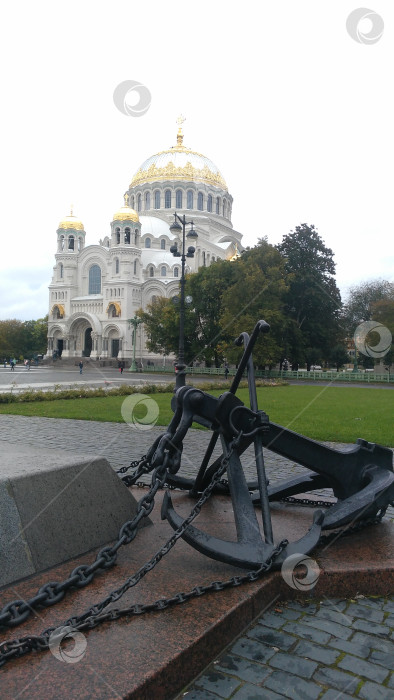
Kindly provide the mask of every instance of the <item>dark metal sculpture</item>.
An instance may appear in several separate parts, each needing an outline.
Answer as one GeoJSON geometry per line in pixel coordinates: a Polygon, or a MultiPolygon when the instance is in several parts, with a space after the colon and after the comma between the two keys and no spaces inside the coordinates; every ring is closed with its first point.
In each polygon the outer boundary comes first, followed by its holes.
{"type": "MultiPolygon", "coordinates": [[[[225,459],[228,481],[228,485],[218,484],[215,491],[230,493],[232,501],[237,532],[237,542],[231,542],[214,537],[190,525],[182,536],[186,541],[201,552],[211,557],[240,567],[257,568],[265,561],[269,560],[275,547],[270,514],[270,502],[319,488],[331,488],[338,501],[325,511],[316,510],[311,528],[300,540],[289,544],[275,559],[274,566],[279,567],[287,557],[294,553],[307,554],[318,544],[322,530],[333,529],[382,516],[394,497],[394,479],[391,449],[359,439],[354,446],[343,450],[332,449],[271,422],[266,414],[258,409],[252,354],[253,347],[259,334],[269,331],[266,321],[259,321],[250,337],[244,332],[235,342],[246,347],[230,390],[217,398],[193,387],[182,387],[177,391],[173,400],[174,416],[165,434],[156,441],[148,455],[148,460],[153,464],[160,464],[167,460],[167,484],[190,490],[191,496],[196,496],[204,490],[225,459]],[[183,439],[194,421],[214,431],[195,480],[177,476],[181,461],[183,439]],[[263,446],[310,469],[308,474],[268,485],[264,468],[263,446]],[[240,457],[253,442],[254,446],[257,481],[251,484],[246,482],[240,457]],[[246,368],[247,372],[251,410],[234,395],[246,368]],[[255,511],[255,505],[261,506],[264,535],[262,539],[255,511]],[[222,456],[210,463],[213,451],[219,438],[222,446],[222,456]]],[[[176,513],[168,491],[162,504],[162,515],[176,530],[184,519],[176,513]]]]}

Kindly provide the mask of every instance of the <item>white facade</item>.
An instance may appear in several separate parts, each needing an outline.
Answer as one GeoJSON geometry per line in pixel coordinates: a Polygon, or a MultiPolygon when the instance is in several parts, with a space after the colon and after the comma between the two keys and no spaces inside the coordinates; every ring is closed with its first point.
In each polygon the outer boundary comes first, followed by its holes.
{"type": "MultiPolygon", "coordinates": [[[[133,355],[133,338],[129,321],[141,307],[145,309],[155,296],[173,297],[178,293],[181,270],[180,258],[172,255],[169,247],[176,241],[169,228],[174,219],[174,212],[185,214],[188,220],[193,220],[199,238],[194,243],[196,256],[187,260],[186,272],[195,271],[202,266],[208,266],[218,259],[231,258],[241,248],[241,234],[233,230],[231,222],[232,197],[219,170],[209,159],[183,146],[183,135],[179,128],[176,146],[153,156],[143,163],[134,176],[125,195],[125,205],[115,213],[108,236],[94,245],[85,245],[85,232],[82,222],[72,214],[61,221],[57,230],[57,250],[53,277],[49,289],[48,355],[58,352],[63,358],[72,357],[131,359],[133,355]]],[[[137,329],[136,357],[144,362],[159,359],[146,351],[143,325],[137,329]]]]}

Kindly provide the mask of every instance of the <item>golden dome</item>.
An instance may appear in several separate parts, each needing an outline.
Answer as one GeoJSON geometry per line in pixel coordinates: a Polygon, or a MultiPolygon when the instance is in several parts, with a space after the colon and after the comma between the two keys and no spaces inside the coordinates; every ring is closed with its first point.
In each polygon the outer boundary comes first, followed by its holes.
{"type": "Polygon", "coordinates": [[[128,194],[124,195],[125,205],[116,212],[113,217],[113,221],[126,221],[139,222],[139,217],[136,211],[129,206],[128,201],[128,194]]]}
{"type": "Polygon", "coordinates": [[[65,217],[59,224],[58,229],[71,229],[84,231],[84,226],[81,220],[77,218],[73,215],[73,210],[71,207],[70,215],[65,217]]]}
{"type": "Polygon", "coordinates": [[[152,156],[145,161],[134,175],[130,184],[130,188],[150,182],[170,180],[175,181],[194,181],[201,182],[218,187],[223,190],[228,190],[225,180],[216,165],[209,159],[203,155],[193,151],[183,145],[183,134],[180,126],[177,136],[177,144],[169,149],[158,153],[152,156]]]}

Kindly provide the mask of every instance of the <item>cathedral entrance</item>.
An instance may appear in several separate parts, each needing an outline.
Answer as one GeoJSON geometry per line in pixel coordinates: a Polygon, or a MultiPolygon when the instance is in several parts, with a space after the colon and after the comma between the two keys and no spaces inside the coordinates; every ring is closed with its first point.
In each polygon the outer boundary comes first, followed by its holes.
{"type": "Polygon", "coordinates": [[[83,356],[86,357],[90,357],[90,356],[92,349],[92,336],[91,338],[92,328],[90,327],[85,330],[84,339],[84,345],[83,356]]]}
{"type": "Polygon", "coordinates": [[[119,351],[119,340],[118,338],[114,338],[111,342],[111,357],[117,358],[119,351]]]}
{"type": "Polygon", "coordinates": [[[59,338],[57,341],[57,353],[59,357],[61,357],[63,350],[63,338],[59,338]]]}

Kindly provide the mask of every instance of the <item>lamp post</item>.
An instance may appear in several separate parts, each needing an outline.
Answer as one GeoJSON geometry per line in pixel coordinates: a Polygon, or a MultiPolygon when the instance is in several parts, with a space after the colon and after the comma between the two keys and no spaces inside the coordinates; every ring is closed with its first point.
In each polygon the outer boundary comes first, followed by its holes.
{"type": "Polygon", "coordinates": [[[172,234],[181,237],[182,243],[181,251],[179,251],[176,241],[170,248],[170,252],[176,257],[181,257],[181,263],[180,298],[179,346],[178,359],[176,366],[177,371],[176,378],[176,390],[185,384],[185,376],[186,378],[184,355],[184,330],[185,308],[185,266],[186,258],[194,258],[195,247],[190,245],[185,253],[186,243],[186,238],[196,241],[198,235],[194,229],[194,221],[187,221],[185,215],[179,216],[175,211],[174,216],[174,223],[169,227],[172,234]],[[186,234],[186,226],[191,226],[191,230],[186,234]]]}
{"type": "Polygon", "coordinates": [[[142,323],[142,319],[140,319],[135,315],[133,318],[128,320],[129,325],[129,329],[132,325],[133,329],[133,334],[134,338],[133,347],[133,358],[132,363],[129,369],[129,371],[134,372],[138,371],[137,370],[135,359],[136,352],[137,334],[137,328],[140,323],[142,323]]]}

